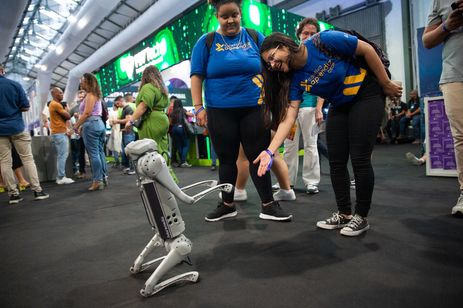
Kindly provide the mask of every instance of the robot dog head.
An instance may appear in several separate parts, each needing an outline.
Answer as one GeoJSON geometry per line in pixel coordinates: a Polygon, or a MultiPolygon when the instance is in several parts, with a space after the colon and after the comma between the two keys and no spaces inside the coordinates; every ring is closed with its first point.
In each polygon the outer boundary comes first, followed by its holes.
{"type": "Polygon", "coordinates": [[[136,160],[140,157],[144,155],[146,153],[156,151],[158,150],[157,145],[157,144],[154,140],[145,138],[145,139],[140,140],[131,142],[125,147],[125,151],[126,155],[128,155],[131,160],[136,160]]]}

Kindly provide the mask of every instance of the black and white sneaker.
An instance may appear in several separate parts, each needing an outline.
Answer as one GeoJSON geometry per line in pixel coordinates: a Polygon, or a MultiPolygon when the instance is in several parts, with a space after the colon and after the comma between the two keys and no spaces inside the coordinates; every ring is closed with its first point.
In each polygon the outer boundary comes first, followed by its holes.
{"type": "Polygon", "coordinates": [[[281,221],[290,221],[292,218],[292,214],[287,213],[282,209],[277,201],[273,201],[272,203],[266,206],[262,205],[261,209],[262,208],[261,212],[259,216],[260,219],[268,220],[281,221]]]}
{"type": "Polygon", "coordinates": [[[357,214],[355,214],[346,227],[342,228],[340,232],[342,235],[351,236],[357,236],[368,230],[371,227],[368,223],[367,219],[357,214]]]}
{"type": "Polygon", "coordinates": [[[215,210],[210,213],[206,215],[205,220],[209,222],[213,222],[221,220],[227,218],[236,217],[237,213],[235,205],[230,206],[226,205],[222,202],[220,202],[215,210]]]}
{"type": "Polygon", "coordinates": [[[9,199],[9,204],[17,204],[24,199],[18,194],[16,195],[11,195],[9,199]]]}
{"type": "Polygon", "coordinates": [[[43,200],[49,198],[49,194],[45,193],[42,191],[38,192],[34,192],[34,200],[43,200]]]}
{"type": "Polygon", "coordinates": [[[336,212],[332,214],[332,216],[325,220],[317,222],[316,226],[320,228],[330,230],[339,229],[344,227],[348,225],[348,224],[351,219],[346,217],[338,212],[336,212]]]}

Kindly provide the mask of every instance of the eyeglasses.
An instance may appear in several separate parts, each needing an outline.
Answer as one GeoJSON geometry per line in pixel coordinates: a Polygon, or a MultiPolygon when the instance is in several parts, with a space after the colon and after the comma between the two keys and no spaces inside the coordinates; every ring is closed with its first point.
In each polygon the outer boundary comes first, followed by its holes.
{"type": "Polygon", "coordinates": [[[282,60],[279,60],[274,58],[275,54],[280,47],[282,45],[277,45],[277,46],[268,57],[267,68],[270,71],[274,70],[278,70],[280,68],[282,64],[282,60]],[[273,62],[275,65],[274,67],[272,64],[273,62]]]}

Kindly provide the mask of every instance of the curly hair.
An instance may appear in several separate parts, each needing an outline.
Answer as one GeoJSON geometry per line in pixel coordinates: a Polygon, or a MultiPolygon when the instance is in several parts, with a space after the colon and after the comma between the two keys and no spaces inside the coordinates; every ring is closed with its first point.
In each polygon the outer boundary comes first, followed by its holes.
{"type": "MultiPolygon", "coordinates": [[[[261,56],[262,68],[262,72],[264,81],[263,85],[264,95],[264,105],[266,117],[266,125],[272,129],[277,127],[279,123],[283,121],[286,116],[287,108],[289,104],[289,89],[292,76],[292,72],[285,73],[285,72],[269,70],[266,62],[265,62],[261,56]]],[[[279,46],[288,48],[290,53],[289,64],[291,64],[293,55],[299,51],[299,45],[290,37],[282,33],[274,32],[263,40],[260,51],[261,54],[266,51],[279,46]]]]}
{"type": "Polygon", "coordinates": [[[91,93],[97,97],[99,99],[103,98],[102,97],[102,95],[100,87],[98,81],[95,76],[91,73],[84,73],[83,77],[86,83],[87,87],[87,89],[83,89],[88,93],[91,93]]]}
{"type": "Polygon", "coordinates": [[[299,22],[299,23],[296,28],[296,36],[299,40],[302,33],[303,28],[307,25],[312,25],[316,27],[317,32],[320,32],[320,26],[317,19],[312,17],[308,17],[299,22]]]}
{"type": "Polygon", "coordinates": [[[232,3],[236,3],[240,8],[243,0],[208,0],[208,4],[212,5],[216,10],[217,12],[221,6],[225,4],[232,3]]]}
{"type": "Polygon", "coordinates": [[[157,67],[153,65],[148,65],[144,70],[142,75],[141,82],[139,88],[139,92],[145,84],[151,83],[154,86],[158,88],[164,95],[168,96],[168,92],[160,72],[157,68],[157,67]]]}

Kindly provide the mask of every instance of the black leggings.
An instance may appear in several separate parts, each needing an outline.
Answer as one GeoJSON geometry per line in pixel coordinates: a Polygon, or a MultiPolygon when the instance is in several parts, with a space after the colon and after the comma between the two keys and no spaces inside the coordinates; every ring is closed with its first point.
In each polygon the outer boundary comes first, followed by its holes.
{"type": "Polygon", "coordinates": [[[382,88],[373,77],[367,76],[354,102],[345,106],[335,108],[331,107],[327,118],[326,135],[330,167],[331,179],[339,212],[343,214],[351,214],[350,182],[347,164],[350,155],[356,185],[356,203],[355,212],[363,217],[367,216],[370,208],[374,185],[374,174],[371,162],[371,156],[377,135],[383,118],[385,101],[382,88]]]}
{"type": "MultiPolygon", "coordinates": [[[[270,130],[265,128],[262,113],[263,111],[261,107],[251,107],[249,108],[208,108],[207,111],[209,133],[217,155],[220,161],[219,172],[219,178],[221,183],[229,183],[235,185],[237,177],[237,172],[236,161],[238,157],[240,143],[242,144],[245,153],[250,163],[250,174],[262,202],[267,203],[273,201],[271,186],[271,177],[269,171],[262,177],[257,176],[258,165],[251,163],[261,152],[267,148],[270,142],[270,130]]],[[[233,202],[234,190],[230,193],[223,192],[223,201],[227,203],[233,202]]]]}

